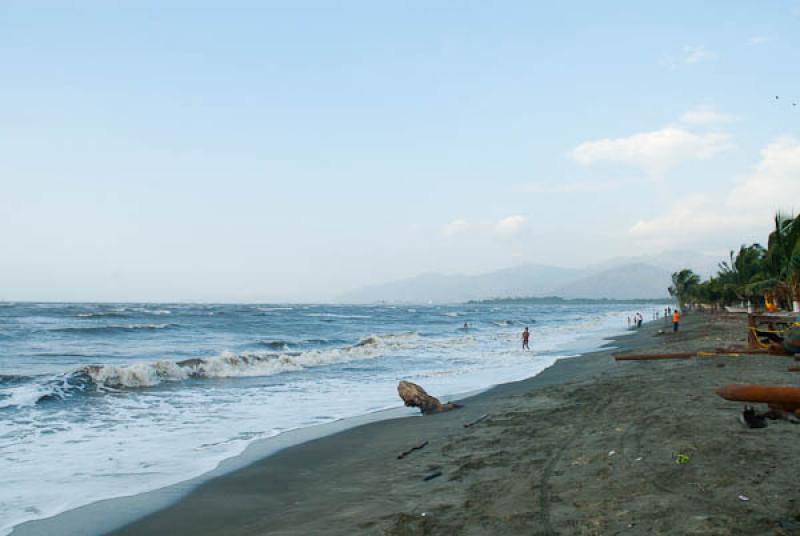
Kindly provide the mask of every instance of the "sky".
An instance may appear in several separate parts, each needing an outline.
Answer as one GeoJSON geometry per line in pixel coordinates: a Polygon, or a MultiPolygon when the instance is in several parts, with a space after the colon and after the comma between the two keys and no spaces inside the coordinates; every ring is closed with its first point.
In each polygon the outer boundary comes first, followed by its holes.
{"type": "Polygon", "coordinates": [[[0,2],[0,300],[74,301],[326,301],[351,288],[429,272],[473,274],[527,262],[576,267],[620,256],[687,250],[722,256],[743,242],[765,241],[775,210],[800,211],[800,1],[634,2],[311,2],[99,1],[0,2]]]}

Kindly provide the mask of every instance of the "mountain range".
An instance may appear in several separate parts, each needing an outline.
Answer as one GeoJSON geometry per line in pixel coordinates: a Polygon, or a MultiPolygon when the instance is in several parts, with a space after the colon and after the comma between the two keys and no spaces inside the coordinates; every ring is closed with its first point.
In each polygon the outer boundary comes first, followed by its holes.
{"type": "Polygon", "coordinates": [[[338,301],[345,303],[371,303],[384,302],[407,303],[450,303],[496,298],[556,296],[564,298],[613,299],[648,299],[668,297],[671,272],[689,267],[705,278],[715,271],[719,258],[683,251],[664,253],[654,256],[621,257],[579,269],[537,264],[526,264],[476,275],[425,273],[400,280],[357,288],[340,296],[338,301]]]}

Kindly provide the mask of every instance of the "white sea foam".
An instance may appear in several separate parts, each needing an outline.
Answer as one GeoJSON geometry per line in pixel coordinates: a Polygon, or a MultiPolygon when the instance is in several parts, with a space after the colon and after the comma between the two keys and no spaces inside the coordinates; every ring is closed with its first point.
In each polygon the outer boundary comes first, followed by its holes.
{"type": "Polygon", "coordinates": [[[336,348],[316,349],[293,353],[267,351],[223,352],[216,357],[180,361],[164,360],[117,365],[110,364],[85,366],[71,373],[24,385],[5,391],[9,396],[0,400],[0,408],[15,406],[29,406],[44,398],[67,398],[76,390],[85,390],[85,385],[78,380],[86,377],[99,388],[132,389],[152,387],[165,382],[177,382],[192,378],[225,378],[267,376],[306,369],[380,357],[388,351],[396,351],[404,347],[411,349],[419,339],[417,332],[403,332],[398,334],[374,335],[363,338],[354,345],[336,348]]]}
{"type": "Polygon", "coordinates": [[[373,317],[371,315],[355,314],[326,313],[308,313],[303,316],[315,318],[328,318],[351,319],[368,319],[373,317]]]}
{"type": "MultiPolygon", "coordinates": [[[[607,334],[611,325],[623,326],[624,312],[614,317],[599,313],[579,322],[562,322],[550,328],[546,323],[532,324],[534,352],[519,352],[519,326],[491,326],[489,318],[475,332],[428,336],[410,332],[363,337],[357,344],[295,352],[265,350],[224,352],[201,359],[181,360],[175,358],[78,368],[66,375],[18,384],[17,378],[3,385],[0,409],[0,469],[5,484],[0,487],[0,535],[23,521],[46,517],[99,500],[139,493],[171,484],[208,472],[222,460],[239,454],[250,442],[291,429],[348,417],[379,408],[401,406],[395,392],[398,378],[421,382],[435,396],[471,391],[530,376],[552,364],[559,354],[545,350],[572,346],[581,336],[607,334]],[[77,397],[81,389],[121,390],[111,396],[77,397]],[[242,378],[235,381],[182,382],[188,378],[242,378]],[[73,399],[36,405],[41,396],[73,399]],[[170,389],[147,389],[165,383],[175,384],[170,389]],[[338,370],[334,366],[357,361],[365,366],[348,365],[338,370]],[[353,396],[336,396],[345,390],[353,396]]],[[[325,333],[288,333],[275,336],[293,340],[317,337],[330,340],[339,336],[335,329],[325,333]]],[[[165,336],[182,332],[161,331],[165,336]]],[[[265,332],[256,337],[272,337],[265,332]]]]}
{"type": "Polygon", "coordinates": [[[415,332],[380,336],[374,335],[366,337],[354,345],[346,347],[326,349],[316,349],[295,353],[278,353],[266,351],[224,352],[218,356],[205,359],[194,359],[177,362],[169,361],[143,362],[130,365],[116,366],[110,365],[87,367],[83,370],[94,382],[100,385],[115,387],[136,388],[153,386],[166,381],[180,381],[192,377],[220,378],[266,376],[293,371],[379,357],[387,350],[395,350],[418,338],[415,332]]]}
{"type": "Polygon", "coordinates": [[[152,324],[122,324],[94,325],[74,326],[54,328],[50,329],[51,332],[74,333],[98,333],[119,331],[123,332],[134,331],[146,331],[168,329],[176,327],[176,324],[163,323],[159,324],[152,324]]]}

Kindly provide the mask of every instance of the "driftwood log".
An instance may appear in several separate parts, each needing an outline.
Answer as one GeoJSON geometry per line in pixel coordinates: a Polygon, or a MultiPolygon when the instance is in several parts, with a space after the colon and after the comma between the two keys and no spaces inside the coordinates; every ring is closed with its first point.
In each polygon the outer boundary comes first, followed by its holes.
{"type": "Polygon", "coordinates": [[[663,353],[657,354],[653,353],[647,354],[614,354],[614,359],[618,361],[634,361],[653,360],[676,359],[691,359],[692,357],[723,356],[745,354],[764,354],[768,353],[778,355],[781,350],[771,348],[769,349],[753,349],[741,347],[735,347],[733,348],[717,348],[714,350],[700,350],[692,352],[663,353]]]}
{"type": "Polygon", "coordinates": [[[752,384],[729,384],[719,388],[716,392],[719,396],[727,400],[735,401],[756,402],[767,403],[770,409],[796,413],[800,417],[800,387],[788,386],[760,385],[752,384]]]}
{"type": "Polygon", "coordinates": [[[397,457],[397,459],[402,459],[404,458],[413,452],[421,449],[428,445],[429,441],[426,440],[418,445],[412,447],[400,453],[397,457]]]}
{"type": "Polygon", "coordinates": [[[418,407],[423,415],[442,412],[461,407],[460,405],[450,402],[443,404],[436,398],[430,395],[420,386],[414,383],[406,381],[400,381],[398,387],[398,393],[400,397],[404,402],[405,406],[410,407],[418,407]]]}
{"type": "Polygon", "coordinates": [[[698,352],[680,352],[678,353],[648,354],[615,354],[614,357],[616,361],[641,360],[650,360],[673,359],[689,359],[695,356],[698,352]]]}
{"type": "Polygon", "coordinates": [[[468,428],[473,426],[479,423],[489,417],[489,414],[485,414],[472,421],[463,424],[464,428],[468,428]]]}

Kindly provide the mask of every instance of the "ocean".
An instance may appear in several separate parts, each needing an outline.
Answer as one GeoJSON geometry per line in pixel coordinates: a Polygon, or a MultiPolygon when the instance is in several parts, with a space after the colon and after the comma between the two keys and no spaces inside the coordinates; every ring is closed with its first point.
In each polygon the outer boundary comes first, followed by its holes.
{"type": "Polygon", "coordinates": [[[44,518],[100,500],[138,494],[194,478],[214,469],[221,461],[239,455],[250,443],[292,430],[402,406],[395,387],[401,378],[421,384],[429,393],[442,398],[536,375],[559,359],[597,348],[605,337],[625,332],[628,316],[640,310],[647,320],[658,306],[629,304],[555,305],[493,304],[394,306],[152,304],[106,304],[0,303],[0,536],[24,521],[44,518]],[[532,352],[520,351],[520,333],[525,326],[530,326],[532,352]]]}

